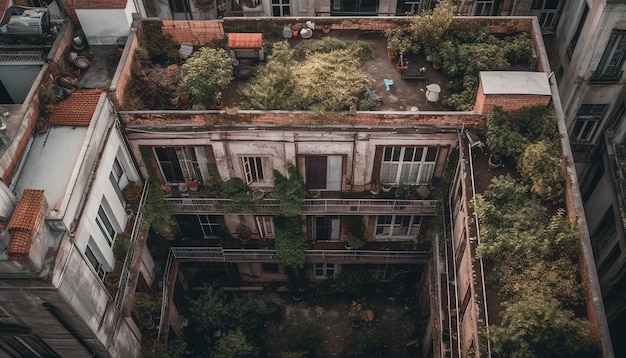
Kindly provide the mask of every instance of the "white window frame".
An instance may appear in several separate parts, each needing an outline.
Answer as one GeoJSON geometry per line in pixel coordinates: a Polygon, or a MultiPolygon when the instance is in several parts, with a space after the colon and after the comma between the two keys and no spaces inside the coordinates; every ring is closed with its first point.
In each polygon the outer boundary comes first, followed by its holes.
{"type": "Polygon", "coordinates": [[[477,0],[475,3],[474,13],[473,11],[474,16],[493,16],[498,15],[494,13],[497,6],[495,5],[497,5],[495,0],[477,0]]]}
{"type": "Polygon", "coordinates": [[[273,238],[275,237],[273,220],[273,216],[255,216],[256,223],[258,230],[260,238],[273,238]]]}
{"type": "Polygon", "coordinates": [[[594,137],[608,107],[608,104],[582,104],[580,107],[575,118],[570,136],[570,140],[573,142],[590,142],[594,137]]]}
{"type": "Polygon", "coordinates": [[[269,157],[259,156],[242,156],[241,159],[245,183],[248,185],[261,184],[266,184],[270,183],[271,179],[270,170],[270,164],[269,157]]]}
{"type": "Polygon", "coordinates": [[[271,5],[272,16],[275,17],[287,17],[291,16],[291,0],[272,0],[270,1],[271,5]],[[275,15],[275,10],[278,10],[279,15],[275,15]],[[287,9],[289,14],[285,14],[285,9],[287,9]],[[273,2],[276,1],[277,3],[273,2]]]}
{"type": "Polygon", "coordinates": [[[214,215],[210,215],[200,214],[202,215],[197,215],[198,221],[203,234],[203,238],[206,238],[219,235],[222,231],[219,221],[218,217],[214,215]]]}
{"type": "Polygon", "coordinates": [[[617,82],[621,79],[623,72],[622,68],[626,59],[626,31],[622,30],[613,30],[613,31],[608,41],[599,63],[592,75],[591,81],[617,82]]]}
{"type": "Polygon", "coordinates": [[[389,146],[383,148],[383,156],[381,164],[380,182],[386,184],[428,184],[432,179],[434,173],[439,152],[439,147],[424,147],[420,146],[402,147],[395,147],[389,146]],[[433,151],[435,152],[433,158],[433,151]]]}
{"type": "Polygon", "coordinates": [[[376,220],[375,235],[376,238],[415,238],[419,234],[423,217],[418,215],[378,215],[376,220]]]}
{"type": "Polygon", "coordinates": [[[559,11],[562,6],[562,0],[559,0],[556,8],[546,8],[547,2],[549,0],[533,0],[531,4],[531,8],[529,12],[529,16],[536,16],[539,22],[539,24],[542,30],[551,30],[556,28],[558,17],[559,11]]]}
{"type": "Polygon", "coordinates": [[[330,277],[335,277],[337,274],[337,264],[333,263],[315,263],[314,266],[314,274],[316,279],[322,279],[330,277]]]}
{"type": "MultiPolygon", "coordinates": [[[[101,281],[104,280],[106,273],[103,266],[95,252],[98,249],[93,249],[89,243],[85,250],[85,256],[90,264],[91,267],[94,271],[101,281]]],[[[92,238],[90,238],[90,242],[93,242],[92,238]]]]}
{"type": "Polygon", "coordinates": [[[312,218],[313,226],[313,235],[315,240],[319,240],[325,242],[335,242],[340,241],[341,221],[340,217],[336,216],[315,216],[312,218]],[[318,223],[318,219],[321,219],[327,222],[330,230],[330,237],[327,239],[319,239],[317,236],[318,223]]]}
{"type": "Polygon", "coordinates": [[[110,247],[112,246],[114,241],[117,234],[117,229],[113,226],[113,222],[110,219],[111,216],[107,213],[107,211],[103,205],[103,203],[100,203],[98,211],[96,217],[96,222],[103,236],[107,242],[110,247]]]}

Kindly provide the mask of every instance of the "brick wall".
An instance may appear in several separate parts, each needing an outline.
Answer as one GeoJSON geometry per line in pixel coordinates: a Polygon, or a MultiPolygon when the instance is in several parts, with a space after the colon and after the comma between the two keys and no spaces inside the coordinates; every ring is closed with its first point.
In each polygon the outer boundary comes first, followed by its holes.
{"type": "Polygon", "coordinates": [[[174,112],[121,112],[120,116],[127,126],[156,126],[176,124],[202,125],[255,124],[263,125],[272,124],[289,126],[310,125],[326,125],[339,124],[343,125],[400,126],[411,126],[422,125],[427,126],[460,127],[485,129],[485,122],[483,116],[477,113],[469,112],[442,112],[442,114],[397,114],[369,112],[359,114],[355,116],[338,113],[331,113],[322,115],[302,112],[288,112],[284,113],[247,111],[243,111],[236,114],[218,113],[195,113],[182,111],[174,112]]]}
{"type": "Polygon", "coordinates": [[[477,98],[475,104],[475,110],[480,113],[485,114],[489,113],[495,106],[501,106],[504,110],[509,111],[517,110],[524,107],[541,106],[548,106],[551,100],[551,96],[547,95],[521,95],[509,94],[485,95],[483,92],[482,84],[480,84],[477,94],[477,98]]]}
{"type": "Polygon", "coordinates": [[[109,89],[110,93],[110,98],[112,97],[114,103],[119,107],[123,107],[127,89],[128,89],[128,85],[132,77],[132,68],[135,50],[139,45],[139,41],[137,33],[132,29],[124,51],[119,62],[124,64],[120,72],[115,74],[109,89]]]}
{"type": "Polygon", "coordinates": [[[187,42],[193,43],[195,45],[204,45],[215,40],[219,40],[224,38],[224,29],[222,20],[208,21],[183,21],[179,20],[175,21],[169,20],[162,20],[162,33],[172,35],[176,42],[180,43],[187,42]]]}

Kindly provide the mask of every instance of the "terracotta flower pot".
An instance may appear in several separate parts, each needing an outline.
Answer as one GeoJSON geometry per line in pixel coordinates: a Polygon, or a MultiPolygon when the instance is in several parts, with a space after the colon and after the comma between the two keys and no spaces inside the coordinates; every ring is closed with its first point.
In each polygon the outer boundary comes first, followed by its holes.
{"type": "Polygon", "coordinates": [[[179,95],[180,100],[182,103],[183,104],[188,104],[190,99],[189,94],[185,92],[184,92],[179,95]]]}
{"type": "Polygon", "coordinates": [[[331,30],[330,25],[323,25],[322,27],[322,31],[324,34],[328,34],[330,31],[331,30]]]}

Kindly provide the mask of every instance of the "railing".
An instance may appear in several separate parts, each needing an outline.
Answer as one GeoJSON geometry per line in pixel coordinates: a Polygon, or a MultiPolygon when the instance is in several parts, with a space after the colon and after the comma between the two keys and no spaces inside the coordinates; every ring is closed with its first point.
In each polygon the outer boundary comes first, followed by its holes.
{"type": "MultiPolygon", "coordinates": [[[[306,250],[305,255],[308,262],[363,263],[373,262],[400,263],[414,263],[421,260],[426,261],[429,257],[430,251],[392,251],[382,250],[378,251],[370,250],[306,250]]],[[[186,260],[195,260],[221,262],[276,262],[276,251],[264,249],[226,249],[219,247],[174,247],[170,249],[175,259],[186,260]]]]}
{"type": "MultiPolygon", "coordinates": [[[[302,205],[302,214],[343,214],[347,215],[354,214],[400,213],[426,215],[435,215],[438,201],[434,200],[389,200],[367,199],[305,199],[302,205]]],[[[167,201],[173,204],[177,213],[211,213],[236,212],[246,212],[245,207],[238,208],[231,205],[230,199],[196,198],[168,198],[167,201]],[[228,210],[224,210],[227,206],[228,210]]],[[[280,214],[280,209],[278,202],[274,199],[264,199],[263,204],[258,212],[264,214],[280,214]]]]}
{"type": "Polygon", "coordinates": [[[143,208],[147,195],[149,183],[146,180],[142,193],[133,225],[132,231],[130,236],[131,248],[126,255],[124,262],[124,264],[120,278],[119,288],[115,298],[115,306],[120,310],[124,301],[128,283],[134,250],[141,227],[143,215],[143,208]]]}
{"type": "MultiPolygon", "coordinates": [[[[174,260],[220,262],[276,262],[276,251],[259,249],[224,249],[220,247],[171,247],[165,267],[164,274],[161,314],[157,340],[158,343],[161,337],[166,309],[168,305],[168,289],[171,267],[174,260]]],[[[431,251],[382,251],[360,250],[306,250],[305,255],[308,262],[359,263],[413,263],[424,262],[430,259],[431,251]]]]}

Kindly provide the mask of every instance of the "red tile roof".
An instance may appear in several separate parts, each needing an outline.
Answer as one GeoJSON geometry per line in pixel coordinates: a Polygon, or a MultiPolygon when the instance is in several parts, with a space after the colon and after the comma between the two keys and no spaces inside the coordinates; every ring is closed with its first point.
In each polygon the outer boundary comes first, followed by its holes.
{"type": "Polygon", "coordinates": [[[58,103],[53,109],[49,121],[51,125],[68,126],[88,126],[95,111],[102,89],[89,89],[87,90],[77,90],[64,100],[58,103]]]}
{"type": "Polygon", "coordinates": [[[262,47],[262,33],[230,33],[228,36],[228,49],[237,49],[260,50],[262,47]]]}
{"type": "Polygon", "coordinates": [[[7,228],[10,235],[9,243],[6,250],[10,260],[24,260],[28,258],[33,237],[36,232],[38,224],[41,220],[43,214],[43,210],[46,204],[43,190],[26,189],[16,207],[7,228]]]}

